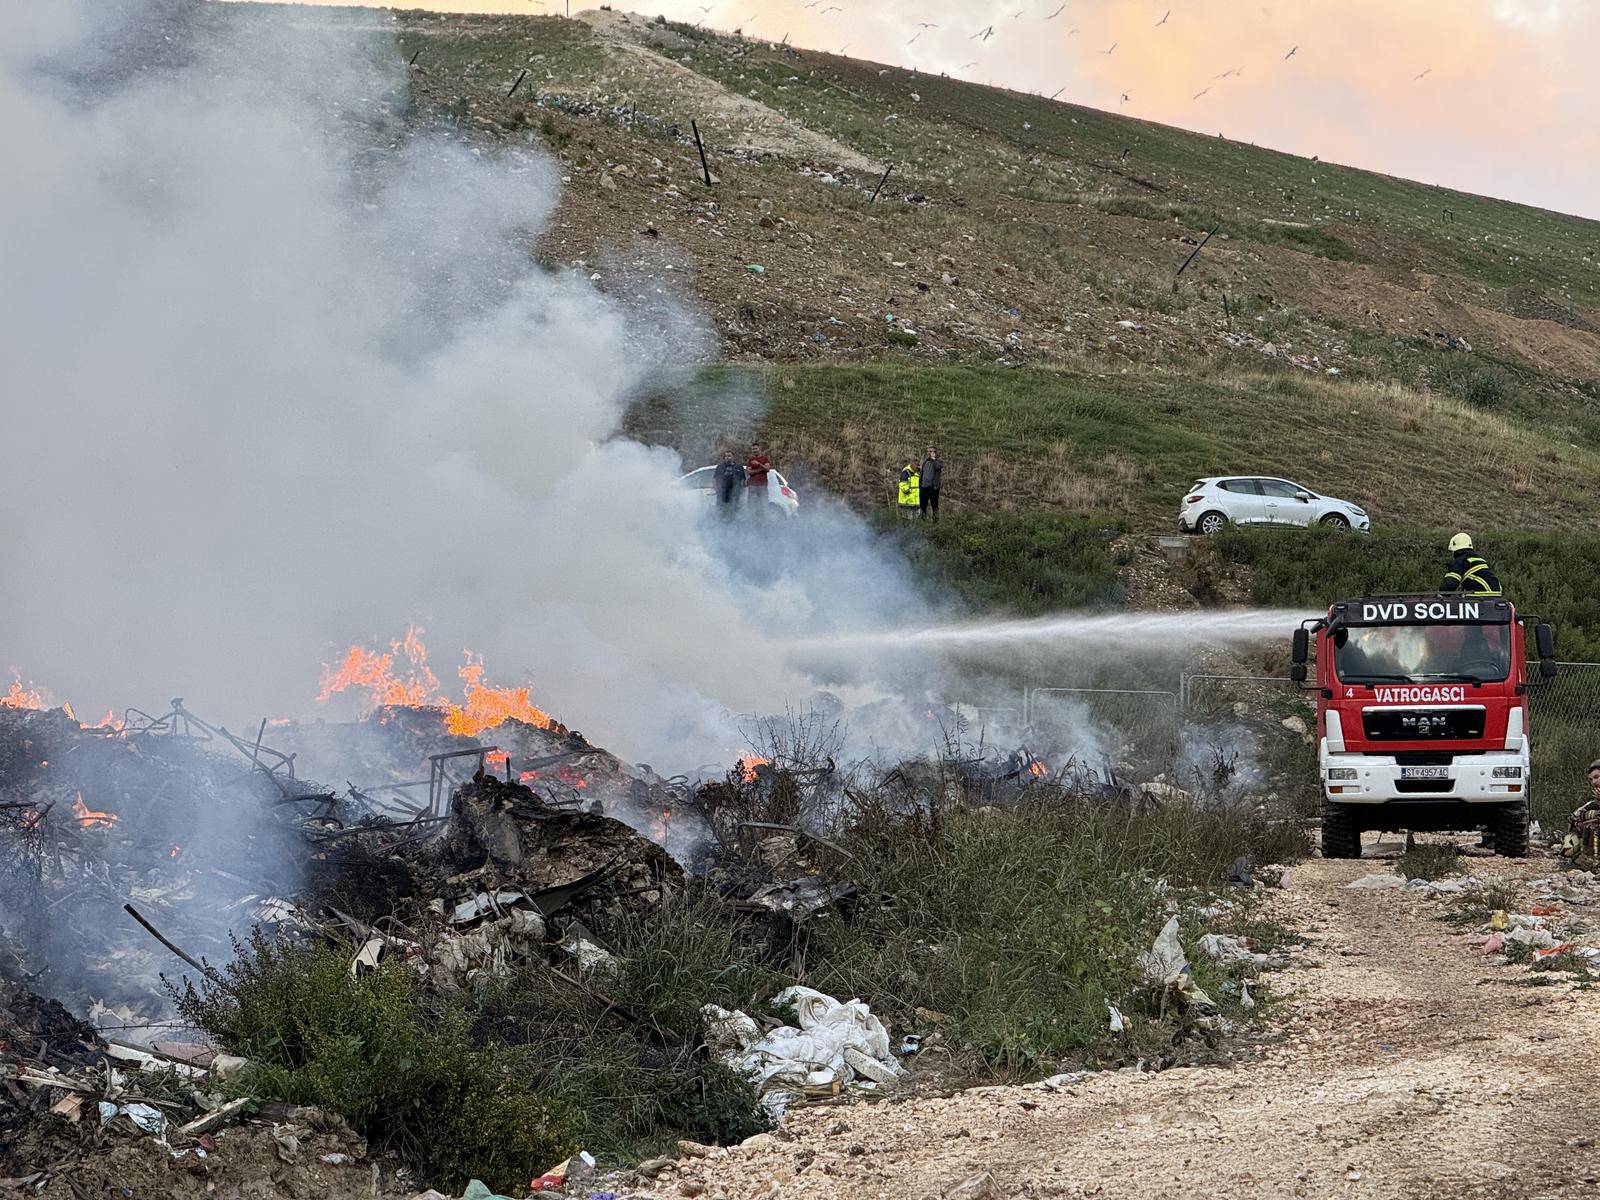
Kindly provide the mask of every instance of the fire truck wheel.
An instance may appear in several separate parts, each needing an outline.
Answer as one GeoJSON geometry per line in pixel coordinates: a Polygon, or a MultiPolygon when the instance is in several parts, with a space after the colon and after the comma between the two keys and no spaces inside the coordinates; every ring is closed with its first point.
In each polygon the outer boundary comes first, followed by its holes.
{"type": "Polygon", "coordinates": [[[1507,857],[1526,858],[1529,850],[1529,815],[1526,803],[1520,802],[1506,806],[1496,813],[1491,827],[1494,837],[1494,848],[1497,855],[1507,857]]]}
{"type": "Polygon", "coordinates": [[[1329,801],[1325,797],[1321,803],[1321,838],[1322,856],[1327,859],[1352,859],[1361,857],[1361,828],[1350,806],[1329,801]]]}

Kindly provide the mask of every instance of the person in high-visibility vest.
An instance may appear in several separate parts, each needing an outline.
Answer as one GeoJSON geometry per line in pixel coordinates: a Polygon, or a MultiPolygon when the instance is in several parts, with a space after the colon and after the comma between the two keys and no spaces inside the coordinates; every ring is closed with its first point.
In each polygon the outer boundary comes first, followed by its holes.
{"type": "Polygon", "coordinates": [[[1453,556],[1450,568],[1440,588],[1442,593],[1457,593],[1469,597],[1498,597],[1502,595],[1500,582],[1486,560],[1475,552],[1473,538],[1462,531],[1449,540],[1449,548],[1453,556]]]}
{"type": "Polygon", "coordinates": [[[899,477],[897,504],[900,517],[914,518],[920,516],[920,472],[917,464],[911,461],[901,470],[899,477]]]}

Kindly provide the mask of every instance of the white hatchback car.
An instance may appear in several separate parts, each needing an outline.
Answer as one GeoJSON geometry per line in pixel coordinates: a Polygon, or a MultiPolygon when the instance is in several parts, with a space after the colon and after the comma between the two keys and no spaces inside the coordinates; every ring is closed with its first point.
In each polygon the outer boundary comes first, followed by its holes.
{"type": "MultiPolygon", "coordinates": [[[[766,501],[788,517],[798,515],[799,503],[797,492],[779,472],[769,469],[767,478],[766,501]]],[[[681,477],[679,483],[684,487],[697,490],[709,504],[715,502],[714,474],[717,468],[713,465],[697,469],[681,477]]],[[[749,499],[746,487],[745,500],[749,499]]]]}
{"type": "Polygon", "coordinates": [[[1366,511],[1353,503],[1314,492],[1296,483],[1274,477],[1212,477],[1195,482],[1180,503],[1178,522],[1182,532],[1213,535],[1230,525],[1321,526],[1370,533],[1370,521],[1366,511]]]}

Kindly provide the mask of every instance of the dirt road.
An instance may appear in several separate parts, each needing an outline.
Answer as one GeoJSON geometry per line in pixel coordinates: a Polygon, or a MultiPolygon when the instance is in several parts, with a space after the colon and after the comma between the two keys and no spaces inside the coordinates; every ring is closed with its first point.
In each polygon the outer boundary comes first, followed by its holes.
{"type": "MultiPolygon", "coordinates": [[[[1307,964],[1270,975],[1270,989],[1288,1000],[1281,1040],[1240,1066],[1100,1075],[1053,1093],[1036,1087],[992,1088],[953,1097],[796,1112],[778,1133],[708,1159],[681,1162],[677,1173],[656,1180],[655,1194],[778,1200],[913,1200],[945,1196],[984,1171],[993,1176],[993,1189],[973,1188],[973,1197],[1477,1197],[1599,1196],[1600,993],[1563,982],[1534,987],[1525,968],[1494,964],[1438,917],[1441,901],[1397,890],[1351,891],[1343,885],[1384,865],[1316,860],[1297,866],[1269,902],[1275,917],[1304,931],[1312,944],[1307,964]]],[[[1554,873],[1553,861],[1476,860],[1474,870],[1524,881],[1554,873]]]]}

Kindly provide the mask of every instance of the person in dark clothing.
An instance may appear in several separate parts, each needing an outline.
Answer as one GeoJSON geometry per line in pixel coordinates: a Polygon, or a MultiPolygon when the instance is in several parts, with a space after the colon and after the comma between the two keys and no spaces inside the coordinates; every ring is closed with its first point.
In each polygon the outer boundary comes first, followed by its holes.
{"type": "Polygon", "coordinates": [[[1472,538],[1464,532],[1456,535],[1450,540],[1449,548],[1453,556],[1451,565],[1440,588],[1441,593],[1459,593],[1466,597],[1498,597],[1502,595],[1500,582],[1486,560],[1475,552],[1472,538]]]}
{"type": "Polygon", "coordinates": [[[943,464],[935,447],[929,446],[921,466],[919,485],[919,499],[921,515],[925,518],[931,517],[933,521],[938,522],[940,490],[942,483],[942,472],[943,464]]]}
{"type": "Polygon", "coordinates": [[[746,469],[734,460],[733,451],[724,451],[721,461],[714,470],[714,486],[719,506],[732,506],[742,498],[743,490],[746,480],[746,469]]]}

